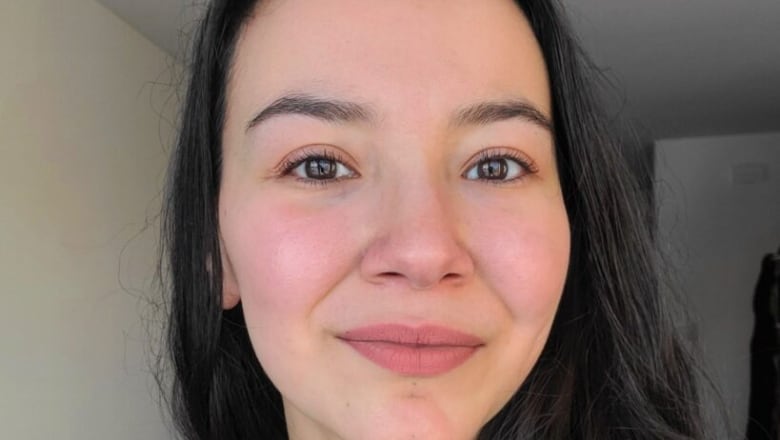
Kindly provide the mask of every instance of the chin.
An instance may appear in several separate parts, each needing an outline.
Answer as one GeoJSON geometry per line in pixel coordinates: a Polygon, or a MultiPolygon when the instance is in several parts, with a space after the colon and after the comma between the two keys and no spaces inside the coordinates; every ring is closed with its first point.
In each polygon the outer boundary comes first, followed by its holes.
{"type": "Polygon", "coordinates": [[[433,440],[474,440],[482,426],[480,421],[457,416],[448,412],[429,399],[417,396],[409,395],[388,403],[378,414],[366,414],[361,423],[354,424],[348,428],[350,432],[343,440],[359,440],[363,439],[384,440],[404,440],[408,439],[433,440]]]}

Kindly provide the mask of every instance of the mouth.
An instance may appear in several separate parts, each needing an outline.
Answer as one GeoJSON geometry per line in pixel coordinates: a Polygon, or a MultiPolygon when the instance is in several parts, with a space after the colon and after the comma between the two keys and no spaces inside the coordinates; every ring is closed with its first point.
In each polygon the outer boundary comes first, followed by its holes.
{"type": "Polygon", "coordinates": [[[468,360],[485,342],[475,336],[445,327],[433,326],[412,327],[398,324],[382,324],[353,329],[343,333],[337,337],[350,346],[362,356],[383,368],[405,376],[433,376],[443,374],[456,368],[468,360]]]}

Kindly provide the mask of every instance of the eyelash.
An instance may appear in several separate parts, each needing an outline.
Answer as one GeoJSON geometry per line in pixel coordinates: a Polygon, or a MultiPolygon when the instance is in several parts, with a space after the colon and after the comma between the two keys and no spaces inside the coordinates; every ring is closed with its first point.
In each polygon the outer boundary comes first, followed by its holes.
{"type": "MultiPolygon", "coordinates": [[[[322,159],[340,164],[356,175],[352,177],[341,177],[329,179],[318,179],[295,176],[296,180],[305,184],[316,186],[324,186],[341,181],[359,177],[358,173],[350,166],[346,164],[341,154],[323,148],[321,151],[303,150],[284,160],[277,168],[277,174],[281,177],[290,177],[294,170],[309,160],[322,159]]],[[[515,161],[522,168],[523,172],[519,177],[508,180],[478,179],[484,182],[496,185],[509,184],[523,179],[538,172],[538,167],[530,158],[514,150],[507,149],[481,151],[474,160],[470,162],[461,176],[465,177],[467,173],[475,167],[485,162],[500,159],[515,161]]]]}
{"type": "Polygon", "coordinates": [[[496,185],[510,184],[519,181],[523,180],[530,175],[536,174],[539,170],[535,162],[525,155],[513,149],[500,148],[496,149],[486,150],[480,152],[475,159],[471,161],[461,175],[465,177],[467,173],[475,167],[485,162],[501,159],[510,160],[516,162],[522,169],[522,174],[518,177],[513,179],[507,180],[480,179],[481,181],[496,185]]]}
{"type": "Polygon", "coordinates": [[[347,165],[342,155],[330,150],[324,149],[317,151],[307,149],[299,152],[290,157],[286,158],[277,168],[277,175],[284,177],[292,176],[294,170],[309,160],[322,159],[343,165],[356,175],[353,177],[344,177],[328,179],[317,179],[295,176],[295,180],[308,185],[317,186],[324,186],[344,180],[348,180],[359,176],[352,166],[347,165]]]}

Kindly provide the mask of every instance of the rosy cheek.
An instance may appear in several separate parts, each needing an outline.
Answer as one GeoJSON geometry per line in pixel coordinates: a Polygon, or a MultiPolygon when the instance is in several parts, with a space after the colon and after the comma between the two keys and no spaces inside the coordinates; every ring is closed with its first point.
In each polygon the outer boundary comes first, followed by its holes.
{"type": "Polygon", "coordinates": [[[569,227],[563,207],[548,207],[540,206],[532,212],[508,214],[494,216],[490,222],[483,220],[477,234],[473,250],[475,258],[492,290],[498,294],[517,322],[529,324],[547,320],[556,308],[565,279],[569,255],[569,227]]]}
{"type": "Polygon", "coordinates": [[[230,231],[224,231],[243,303],[247,314],[261,313],[270,317],[307,312],[350,270],[350,231],[355,229],[345,220],[351,218],[338,209],[307,209],[273,197],[263,197],[261,202],[247,204],[238,217],[228,221],[230,231]]]}

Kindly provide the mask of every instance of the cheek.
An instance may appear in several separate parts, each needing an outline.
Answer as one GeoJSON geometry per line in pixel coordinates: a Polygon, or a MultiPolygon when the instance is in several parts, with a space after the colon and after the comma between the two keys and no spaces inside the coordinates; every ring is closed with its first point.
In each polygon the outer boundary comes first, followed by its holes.
{"type": "Polygon", "coordinates": [[[550,324],[562,292],[568,267],[570,247],[569,223],[562,204],[540,205],[525,212],[504,213],[497,215],[489,222],[483,220],[480,228],[475,228],[474,255],[485,280],[511,314],[516,324],[533,327],[546,326],[550,324]]]}
{"type": "Polygon", "coordinates": [[[344,220],[350,216],[339,210],[307,210],[267,196],[258,198],[254,199],[263,202],[247,203],[240,209],[225,213],[222,225],[222,233],[237,282],[248,325],[254,327],[256,331],[271,327],[278,336],[288,334],[287,330],[304,323],[306,317],[311,311],[349,271],[352,264],[350,225],[344,220]]]}

